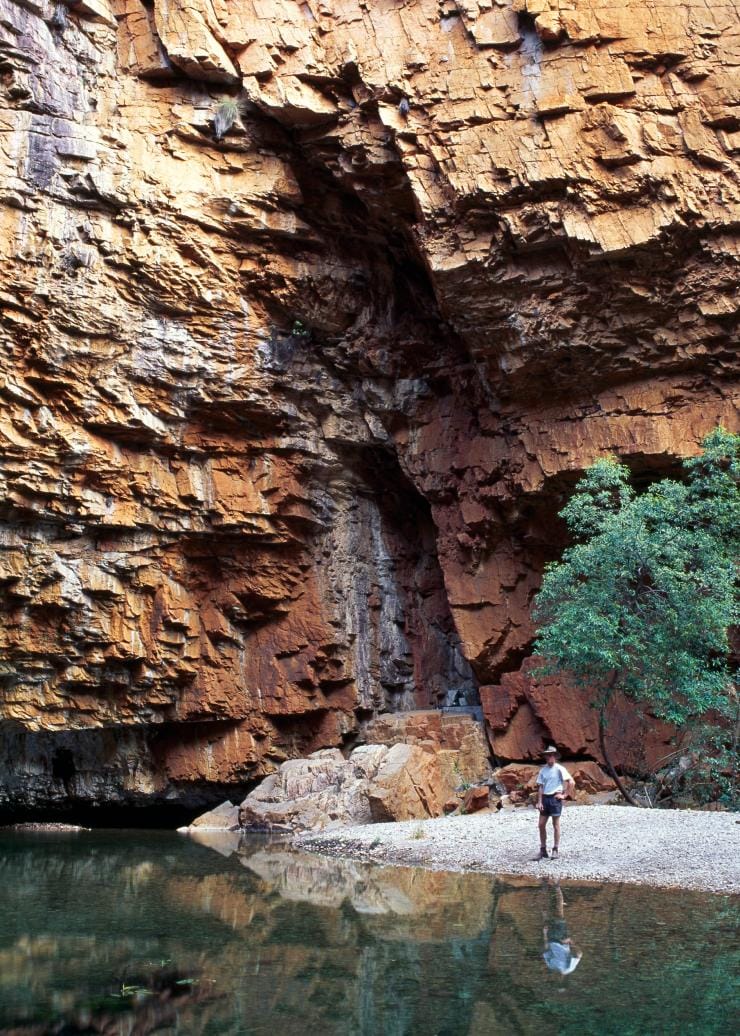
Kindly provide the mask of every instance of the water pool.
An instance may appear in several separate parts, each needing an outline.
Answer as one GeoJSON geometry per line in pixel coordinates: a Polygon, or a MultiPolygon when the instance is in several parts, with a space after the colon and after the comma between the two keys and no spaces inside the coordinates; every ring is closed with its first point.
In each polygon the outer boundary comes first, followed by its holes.
{"type": "Polygon", "coordinates": [[[626,887],[542,883],[369,865],[295,852],[279,841],[220,839],[204,845],[170,832],[96,832],[73,834],[0,833],[0,1033],[16,1036],[171,1033],[184,1034],[342,1034],[368,1036],[559,1034],[720,1036],[738,1031],[738,897],[626,887]]]}

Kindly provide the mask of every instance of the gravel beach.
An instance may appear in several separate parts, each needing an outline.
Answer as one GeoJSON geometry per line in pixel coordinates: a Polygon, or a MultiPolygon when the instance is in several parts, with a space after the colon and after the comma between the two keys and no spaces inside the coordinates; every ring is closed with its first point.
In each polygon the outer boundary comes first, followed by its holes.
{"type": "MultiPolygon", "coordinates": [[[[296,845],[313,852],[402,865],[418,865],[437,870],[484,872],[505,875],[557,875],[563,879],[676,887],[726,893],[740,893],[740,816],[721,812],[651,810],[618,806],[591,805],[569,807],[564,812],[560,860],[534,860],[538,851],[537,812],[532,808],[419,821],[358,826],[319,834],[297,836],[296,845]]],[[[552,844],[552,831],[548,825],[548,845],[552,844]]]]}

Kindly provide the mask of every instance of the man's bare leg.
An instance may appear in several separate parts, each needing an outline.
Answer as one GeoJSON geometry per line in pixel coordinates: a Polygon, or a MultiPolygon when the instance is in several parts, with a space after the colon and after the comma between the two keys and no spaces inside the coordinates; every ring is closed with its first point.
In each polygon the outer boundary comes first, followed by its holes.
{"type": "Polygon", "coordinates": [[[559,853],[560,837],[560,822],[561,818],[558,816],[553,818],[554,840],[554,844],[553,848],[555,853],[559,853]]]}
{"type": "Polygon", "coordinates": [[[546,832],[548,818],[544,813],[540,813],[539,820],[539,827],[540,845],[541,855],[546,855],[547,830],[546,832]]]}

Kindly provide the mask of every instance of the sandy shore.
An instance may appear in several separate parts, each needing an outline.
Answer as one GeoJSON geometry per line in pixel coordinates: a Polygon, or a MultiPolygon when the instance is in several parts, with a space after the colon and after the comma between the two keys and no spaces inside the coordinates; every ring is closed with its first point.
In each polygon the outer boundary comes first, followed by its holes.
{"type": "MultiPolygon", "coordinates": [[[[564,812],[560,860],[534,860],[538,851],[537,814],[533,808],[392,824],[378,824],[341,829],[318,835],[302,835],[294,840],[301,848],[329,855],[405,865],[418,865],[439,870],[474,871],[506,875],[558,875],[563,879],[640,884],[740,894],[740,815],[716,812],[652,810],[625,807],[593,805],[567,808],[564,812]]],[[[548,841],[551,846],[552,832],[548,825],[548,841]]]]}

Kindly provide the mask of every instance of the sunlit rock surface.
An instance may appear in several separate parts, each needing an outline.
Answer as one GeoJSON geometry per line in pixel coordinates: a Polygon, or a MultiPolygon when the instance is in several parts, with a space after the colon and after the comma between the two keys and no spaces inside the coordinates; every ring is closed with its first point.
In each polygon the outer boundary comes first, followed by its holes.
{"type": "MultiPolygon", "coordinates": [[[[520,0],[229,2],[90,0],[71,6],[46,0],[0,0],[0,303],[0,606],[2,800],[7,806],[82,802],[219,802],[224,790],[272,772],[283,759],[351,741],[377,712],[478,701],[478,686],[501,688],[531,651],[529,605],[545,563],[563,544],[555,514],[580,471],[604,452],[617,451],[641,477],[670,472],[717,422],[734,423],[738,189],[737,9],[730,5],[520,0]]],[[[495,725],[504,758],[528,758],[560,722],[557,698],[538,706],[529,690],[516,693],[517,736],[495,725]]],[[[614,758],[628,759],[641,735],[627,732],[614,758]]],[[[496,724],[503,709],[498,692],[482,696],[496,724]]],[[[567,722],[589,727],[585,704],[567,722]]]]}
{"type": "Polygon", "coordinates": [[[239,829],[270,831],[316,831],[356,824],[433,818],[456,811],[468,812],[490,806],[489,794],[493,781],[489,745],[482,722],[468,711],[421,710],[382,714],[367,724],[364,733],[368,743],[359,746],[345,756],[336,748],[318,750],[306,758],[287,760],[247,795],[238,808],[228,800],[178,830],[193,836],[212,832],[229,833],[239,829]]]}
{"type": "MultiPolygon", "coordinates": [[[[452,811],[460,805],[456,790],[459,780],[434,751],[412,744],[399,743],[390,747],[383,745],[365,745],[357,747],[346,760],[338,749],[327,749],[314,753],[306,759],[288,760],[246,797],[239,809],[239,823],[244,828],[295,830],[318,830],[346,825],[431,818],[441,816],[448,805],[452,811]]],[[[201,816],[196,823],[206,822],[201,816]]]]}

